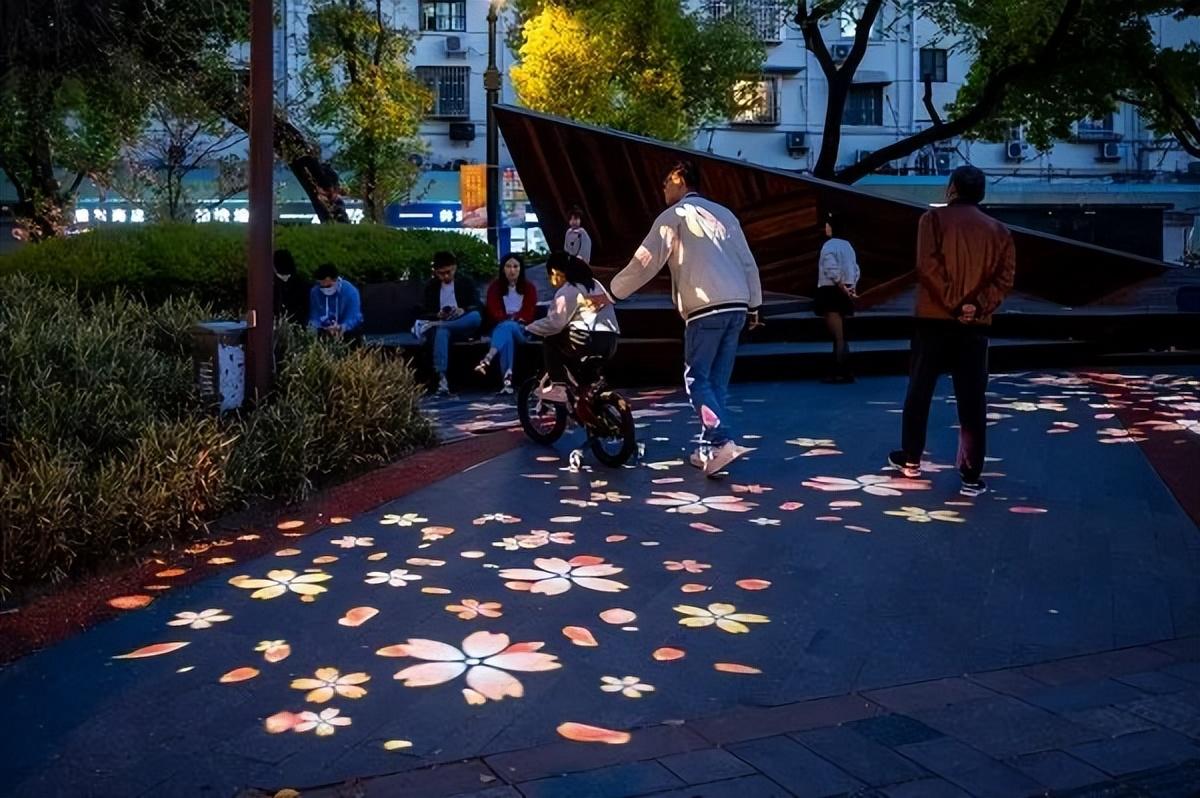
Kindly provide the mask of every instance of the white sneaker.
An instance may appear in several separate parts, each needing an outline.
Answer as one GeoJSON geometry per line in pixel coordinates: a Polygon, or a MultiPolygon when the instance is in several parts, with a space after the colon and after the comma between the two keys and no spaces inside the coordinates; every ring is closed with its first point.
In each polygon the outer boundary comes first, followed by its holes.
{"type": "Polygon", "coordinates": [[[700,448],[692,452],[689,458],[689,461],[691,465],[699,469],[704,470],[705,469],[706,459],[700,448]]]}
{"type": "Polygon", "coordinates": [[[559,383],[553,383],[541,389],[538,394],[539,398],[544,401],[565,404],[568,400],[565,386],[559,383]]]}
{"type": "Polygon", "coordinates": [[[704,466],[705,475],[710,478],[714,477],[736,459],[752,449],[739,446],[730,440],[712,449],[705,461],[704,466]]]}
{"type": "Polygon", "coordinates": [[[448,395],[450,392],[447,379],[445,375],[439,377],[437,389],[437,394],[443,396],[448,395]]]}

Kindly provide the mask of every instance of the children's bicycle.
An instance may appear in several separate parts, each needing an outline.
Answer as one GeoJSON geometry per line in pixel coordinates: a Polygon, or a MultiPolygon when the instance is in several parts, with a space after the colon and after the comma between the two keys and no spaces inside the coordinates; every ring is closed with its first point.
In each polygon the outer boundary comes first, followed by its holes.
{"type": "MultiPolygon", "coordinates": [[[[544,370],[522,384],[517,394],[517,409],[521,425],[527,436],[537,443],[548,445],[558,440],[566,430],[568,417],[584,428],[587,434],[587,442],[597,459],[606,466],[617,467],[625,464],[634,454],[637,447],[634,421],[630,405],[620,394],[608,387],[599,369],[604,358],[586,356],[580,364],[580,372],[591,377],[579,384],[570,379],[566,387],[567,403],[555,402],[542,397],[542,389],[550,384],[549,376],[544,370]]],[[[580,449],[571,453],[571,466],[578,468],[582,457],[580,449]]]]}

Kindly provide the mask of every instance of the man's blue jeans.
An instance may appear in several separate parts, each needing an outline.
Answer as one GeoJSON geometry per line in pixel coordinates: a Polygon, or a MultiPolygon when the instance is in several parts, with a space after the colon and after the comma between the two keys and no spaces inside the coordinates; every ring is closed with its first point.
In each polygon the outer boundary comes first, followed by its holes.
{"type": "Polygon", "coordinates": [[[454,320],[442,322],[434,329],[433,338],[433,359],[436,372],[440,375],[444,375],[448,369],[449,347],[452,340],[465,340],[477,333],[481,323],[480,314],[476,311],[471,311],[454,320]]]}
{"type": "Polygon", "coordinates": [[[731,421],[727,408],[728,388],[734,365],[739,337],[747,318],[746,311],[731,311],[715,314],[688,323],[685,328],[684,381],[689,398],[701,419],[702,431],[701,442],[719,446],[732,438],[731,421]]]}
{"type": "Polygon", "coordinates": [[[501,373],[506,375],[512,373],[514,364],[516,344],[527,341],[527,335],[522,325],[515,321],[506,320],[498,323],[490,334],[491,346],[497,350],[500,365],[501,373]]]}

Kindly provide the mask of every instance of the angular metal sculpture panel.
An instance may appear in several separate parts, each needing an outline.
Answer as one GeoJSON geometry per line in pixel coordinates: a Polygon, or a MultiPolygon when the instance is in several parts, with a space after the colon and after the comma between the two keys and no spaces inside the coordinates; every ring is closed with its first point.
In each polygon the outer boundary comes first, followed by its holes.
{"type": "MultiPolygon", "coordinates": [[[[691,159],[701,169],[701,192],[732,209],[738,215],[761,270],[765,290],[802,296],[811,294],[816,282],[816,260],[823,241],[822,215],[832,211],[843,218],[846,236],[856,248],[863,273],[860,289],[866,304],[872,304],[911,282],[914,265],[917,221],[927,207],[871,194],[863,190],[786,171],[777,170],[509,106],[499,106],[496,115],[509,151],[552,247],[564,237],[566,209],[577,203],[584,211],[594,247],[593,265],[603,274],[624,265],[663,206],[661,184],[665,171],[679,158],[691,159]]],[[[1137,282],[1161,274],[1166,266],[1161,262],[1020,228],[1012,228],[1017,250],[1017,290],[1071,307],[1088,304],[1137,282]]]]}

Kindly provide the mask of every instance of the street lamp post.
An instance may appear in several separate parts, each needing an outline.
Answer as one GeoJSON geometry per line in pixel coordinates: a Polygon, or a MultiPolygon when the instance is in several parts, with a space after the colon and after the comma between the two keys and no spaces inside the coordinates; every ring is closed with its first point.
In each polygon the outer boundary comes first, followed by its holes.
{"type": "Polygon", "coordinates": [[[251,0],[250,116],[249,145],[249,213],[247,255],[247,295],[250,326],[247,336],[247,380],[255,402],[262,401],[270,388],[273,366],[273,271],[272,260],[273,238],[273,111],[274,97],[273,74],[274,24],[272,0],[251,0]]]}
{"type": "Polygon", "coordinates": [[[488,65],[484,73],[484,84],[487,104],[486,115],[486,189],[487,232],[488,242],[493,248],[498,248],[500,218],[498,132],[494,109],[498,101],[501,87],[501,75],[496,62],[498,9],[504,0],[489,0],[488,20],[488,65]]]}

